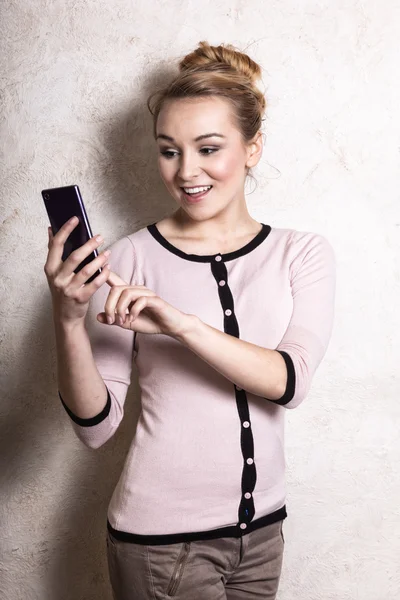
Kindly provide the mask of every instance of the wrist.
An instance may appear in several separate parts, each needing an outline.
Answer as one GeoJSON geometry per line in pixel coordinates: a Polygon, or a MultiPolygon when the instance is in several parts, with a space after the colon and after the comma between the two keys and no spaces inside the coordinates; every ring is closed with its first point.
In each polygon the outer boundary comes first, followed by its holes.
{"type": "Polygon", "coordinates": [[[66,319],[60,316],[55,312],[53,315],[53,319],[54,325],[56,330],[65,333],[69,333],[77,330],[81,330],[86,328],[84,318],[80,319],[66,319]]]}
{"type": "Polygon", "coordinates": [[[184,345],[187,345],[188,340],[193,333],[201,326],[202,322],[200,318],[195,315],[187,314],[184,319],[181,327],[178,333],[177,333],[172,337],[184,345]]]}

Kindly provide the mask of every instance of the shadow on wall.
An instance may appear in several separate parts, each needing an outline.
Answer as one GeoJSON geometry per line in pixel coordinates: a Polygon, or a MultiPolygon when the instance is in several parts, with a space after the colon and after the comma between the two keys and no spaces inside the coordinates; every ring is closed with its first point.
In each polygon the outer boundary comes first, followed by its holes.
{"type": "Polygon", "coordinates": [[[153,118],[146,105],[147,98],[153,91],[163,87],[171,80],[176,73],[165,69],[160,72],[156,71],[152,78],[141,85],[143,89],[136,106],[127,112],[119,112],[110,118],[108,122],[100,125],[99,133],[100,139],[99,143],[106,149],[103,155],[104,164],[98,165],[103,174],[102,188],[106,191],[102,196],[106,203],[98,208],[111,217],[115,224],[119,224],[118,237],[128,234],[161,219],[176,209],[177,204],[167,191],[158,171],[157,160],[157,145],[153,137],[153,118]]]}
{"type": "Polygon", "coordinates": [[[6,490],[8,501],[2,503],[3,528],[8,517],[12,540],[3,539],[1,545],[9,549],[1,552],[4,578],[0,586],[2,590],[9,590],[6,597],[15,598],[22,593],[31,600],[38,598],[42,600],[111,599],[106,562],[106,514],[109,499],[118,480],[140,411],[140,400],[135,369],[132,374],[132,383],[126,399],[124,419],[116,434],[106,444],[96,451],[87,447],[78,440],[69,424],[69,418],[58,398],[56,371],[55,340],[51,325],[51,298],[43,306],[42,317],[25,328],[25,336],[15,357],[15,367],[8,377],[10,409],[0,428],[0,452],[2,459],[1,489],[6,490]],[[21,366],[26,360],[26,348],[30,348],[30,372],[36,373],[35,380],[25,378],[21,366]],[[40,515],[40,522],[33,522],[34,515],[40,515]]]}
{"type": "MultiPolygon", "coordinates": [[[[106,515],[109,500],[118,481],[140,412],[140,397],[136,371],[133,365],[131,386],[126,399],[124,419],[117,432],[106,444],[96,451],[85,447],[75,436],[58,396],[55,347],[50,293],[39,321],[26,323],[25,338],[17,348],[7,382],[11,392],[3,407],[7,417],[0,425],[0,453],[3,458],[2,485],[14,506],[3,504],[3,516],[17,514],[19,523],[15,530],[15,538],[9,541],[9,550],[5,563],[6,580],[2,584],[12,591],[18,580],[29,588],[35,585],[34,596],[42,600],[111,599],[106,553],[106,515]],[[42,516],[41,523],[45,523],[45,530],[32,536],[33,541],[28,548],[17,548],[29,538],[29,531],[35,531],[42,526],[32,523],[30,515],[40,511],[49,513],[42,516]],[[37,574],[36,584],[26,580],[26,557],[31,556],[30,571],[35,570],[37,574]],[[29,368],[22,368],[28,351],[31,363],[29,368]],[[28,372],[36,373],[34,381],[25,377],[28,372]]],[[[99,167],[102,172],[105,203],[97,202],[96,209],[118,224],[118,239],[162,218],[175,209],[176,204],[166,191],[157,168],[156,145],[152,135],[152,117],[146,106],[146,96],[172,78],[173,73],[164,71],[149,77],[143,88],[143,96],[128,113],[111,115],[107,123],[100,123],[96,143],[103,144],[99,167]]],[[[43,272],[43,287],[47,285],[43,272]]]]}

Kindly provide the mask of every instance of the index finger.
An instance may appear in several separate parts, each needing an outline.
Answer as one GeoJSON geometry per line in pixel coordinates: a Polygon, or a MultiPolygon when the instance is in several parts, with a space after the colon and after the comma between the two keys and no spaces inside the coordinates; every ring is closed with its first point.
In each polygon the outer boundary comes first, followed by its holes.
{"type": "Polygon", "coordinates": [[[110,271],[109,275],[106,281],[106,282],[110,287],[117,286],[127,286],[128,284],[120,277],[115,273],[111,271],[110,271]]]}

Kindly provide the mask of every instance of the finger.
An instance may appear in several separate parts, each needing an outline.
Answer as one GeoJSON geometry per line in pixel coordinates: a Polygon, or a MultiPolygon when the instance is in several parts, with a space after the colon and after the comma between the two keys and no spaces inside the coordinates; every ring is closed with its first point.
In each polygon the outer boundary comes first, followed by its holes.
{"type": "Polygon", "coordinates": [[[119,316],[123,324],[127,316],[130,312],[131,307],[138,302],[141,297],[152,297],[157,295],[151,290],[144,288],[144,286],[136,286],[134,287],[129,287],[122,291],[119,298],[115,311],[115,316],[119,316]]]}
{"type": "Polygon", "coordinates": [[[58,267],[62,259],[64,248],[64,244],[73,230],[77,225],[79,221],[78,217],[73,217],[64,224],[54,236],[52,234],[48,257],[47,261],[47,265],[50,271],[55,271],[58,267]]]}
{"type": "MultiPolygon", "coordinates": [[[[86,286],[86,281],[93,275],[101,268],[104,268],[109,260],[111,254],[111,250],[106,249],[99,254],[83,267],[76,273],[72,283],[73,283],[74,287],[80,288],[84,283],[86,286]]],[[[110,266],[106,276],[108,277],[110,271],[110,266]]]]}
{"type": "Polygon", "coordinates": [[[140,315],[141,311],[149,305],[147,302],[147,297],[140,297],[135,303],[132,307],[128,316],[127,315],[126,323],[129,325],[140,315]]]}
{"type": "MultiPolygon", "coordinates": [[[[124,314],[124,319],[122,323],[116,318],[112,324],[116,325],[124,329],[131,329],[131,325],[134,320],[138,317],[142,310],[146,308],[151,306],[156,307],[160,307],[160,303],[162,302],[160,298],[155,298],[155,293],[154,296],[142,296],[134,303],[134,315],[132,315],[133,307],[130,312],[128,310],[128,314],[124,314]],[[153,298],[155,301],[153,304],[151,301],[153,298]]],[[[97,320],[102,323],[106,323],[111,324],[108,320],[108,315],[104,312],[97,314],[97,320]]],[[[121,313],[118,311],[118,315],[121,313]]]]}
{"type": "Polygon", "coordinates": [[[113,286],[110,291],[104,307],[104,311],[107,317],[108,322],[111,324],[115,321],[115,316],[118,315],[123,319],[129,311],[128,305],[129,306],[141,296],[146,295],[151,296],[155,296],[154,292],[142,286],[113,286]]]}
{"type": "Polygon", "coordinates": [[[108,276],[110,266],[107,264],[102,267],[102,272],[89,283],[82,285],[79,291],[79,300],[84,303],[89,301],[93,294],[105,283],[108,276]]]}
{"type": "Polygon", "coordinates": [[[98,321],[103,324],[109,324],[107,320],[107,316],[106,313],[103,312],[98,314],[97,315],[96,317],[98,321]]]}
{"type": "Polygon", "coordinates": [[[108,323],[111,324],[114,322],[116,309],[120,296],[127,286],[126,285],[122,286],[116,285],[111,287],[107,298],[105,303],[104,310],[108,323]]]}
{"type": "Polygon", "coordinates": [[[91,261],[75,274],[75,272],[81,263],[97,250],[100,246],[104,244],[104,240],[99,234],[91,238],[81,246],[73,251],[58,268],[58,277],[69,282],[73,279],[75,284],[79,287],[84,284],[90,275],[94,273],[101,264],[97,257],[90,260],[91,261]],[[85,271],[78,277],[75,276],[85,269],[85,271]],[[93,267],[92,263],[96,260],[94,267],[93,267]]]}
{"type": "Polygon", "coordinates": [[[111,271],[110,270],[109,276],[107,280],[107,284],[111,287],[116,286],[127,286],[128,284],[120,277],[115,273],[111,271]]]}
{"type": "Polygon", "coordinates": [[[140,312],[146,308],[150,308],[161,309],[165,306],[165,302],[159,297],[155,295],[150,295],[142,296],[135,302],[130,311],[130,313],[127,319],[127,322],[131,322],[135,320],[139,316],[140,312]]]}

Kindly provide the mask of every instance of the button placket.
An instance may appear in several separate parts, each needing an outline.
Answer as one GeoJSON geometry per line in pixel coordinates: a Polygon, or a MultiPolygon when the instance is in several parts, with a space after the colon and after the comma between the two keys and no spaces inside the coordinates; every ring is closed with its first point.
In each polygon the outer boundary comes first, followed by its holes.
{"type": "MultiPolygon", "coordinates": [[[[240,440],[243,459],[242,482],[242,494],[238,510],[238,526],[241,531],[245,530],[255,515],[254,501],[252,493],[254,489],[256,481],[256,470],[254,462],[253,438],[246,392],[235,384],[236,402],[241,425],[241,436],[240,440]]],[[[229,334],[240,339],[239,328],[234,310],[234,300],[229,285],[227,268],[220,254],[214,256],[210,266],[216,282],[221,305],[224,316],[224,331],[229,334]]]]}

